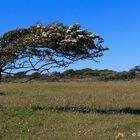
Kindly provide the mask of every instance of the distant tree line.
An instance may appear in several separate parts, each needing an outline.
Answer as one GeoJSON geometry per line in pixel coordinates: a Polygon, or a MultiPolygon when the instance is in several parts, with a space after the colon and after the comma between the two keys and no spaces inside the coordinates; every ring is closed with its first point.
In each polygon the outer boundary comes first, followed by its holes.
{"type": "Polygon", "coordinates": [[[129,80],[133,79],[140,78],[140,66],[136,66],[128,71],[119,72],[111,70],[106,69],[102,70],[95,70],[88,68],[83,69],[79,70],[75,70],[71,69],[65,71],[61,73],[56,71],[51,73],[39,74],[41,73],[36,72],[29,75],[25,75],[27,74],[24,72],[19,72],[13,75],[3,75],[3,81],[7,81],[23,79],[34,79],[38,80],[53,81],[58,81],[62,79],[71,79],[69,80],[76,79],[80,79],[89,78],[101,81],[119,80],[129,80]]]}

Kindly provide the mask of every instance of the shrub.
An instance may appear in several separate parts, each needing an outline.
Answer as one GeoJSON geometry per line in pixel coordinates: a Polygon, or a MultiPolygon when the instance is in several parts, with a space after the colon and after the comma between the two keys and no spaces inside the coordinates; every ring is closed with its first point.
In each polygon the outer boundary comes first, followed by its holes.
{"type": "Polygon", "coordinates": [[[26,73],[24,72],[19,72],[15,74],[14,73],[14,78],[22,78],[26,77],[26,73]]]}
{"type": "Polygon", "coordinates": [[[40,78],[40,74],[41,73],[35,72],[30,75],[28,75],[28,79],[29,78],[33,79],[40,78]]]}

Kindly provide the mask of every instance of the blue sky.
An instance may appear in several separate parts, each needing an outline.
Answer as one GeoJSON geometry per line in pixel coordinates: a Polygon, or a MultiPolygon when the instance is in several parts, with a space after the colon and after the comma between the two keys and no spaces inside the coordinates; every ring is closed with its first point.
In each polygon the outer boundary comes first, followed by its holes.
{"type": "MultiPolygon", "coordinates": [[[[18,27],[28,27],[34,24],[38,21],[45,23],[58,22],[62,22],[66,25],[70,25],[74,23],[80,23],[83,29],[87,29],[92,32],[100,35],[105,39],[104,46],[110,48],[110,50],[106,52],[102,58],[99,57],[100,63],[96,63],[92,61],[81,61],[77,62],[69,67],[68,69],[72,68],[73,69],[91,68],[96,69],[110,69],[119,71],[128,70],[136,65],[140,65],[140,48],[139,44],[140,36],[140,0],[1,0],[0,3],[1,6],[0,11],[0,35],[7,31],[14,29],[18,27]]],[[[61,68],[60,71],[64,71],[61,68]]]]}

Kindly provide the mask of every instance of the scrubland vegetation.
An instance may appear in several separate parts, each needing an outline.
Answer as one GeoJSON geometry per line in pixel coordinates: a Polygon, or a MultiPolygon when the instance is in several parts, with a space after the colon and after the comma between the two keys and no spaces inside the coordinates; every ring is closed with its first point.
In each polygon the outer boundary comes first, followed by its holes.
{"type": "Polygon", "coordinates": [[[109,81],[126,80],[130,80],[135,79],[139,80],[140,78],[140,66],[136,66],[132,69],[131,69],[128,71],[119,72],[111,70],[106,69],[102,70],[95,70],[88,68],[83,69],[79,70],[75,70],[71,69],[65,71],[61,73],[56,71],[49,73],[41,74],[37,72],[35,72],[31,74],[28,75],[24,72],[20,72],[16,73],[13,75],[3,75],[2,77],[2,81],[8,82],[9,81],[18,81],[18,83],[20,78],[21,80],[19,81],[30,80],[35,79],[41,81],[52,81],[50,82],[59,81],[72,81],[77,79],[79,82],[79,80],[86,81],[88,80],[93,81],[109,81]]]}
{"type": "Polygon", "coordinates": [[[138,136],[131,136],[134,134],[139,134],[140,130],[140,82],[135,80],[131,81],[111,81],[105,82],[101,81],[91,82],[49,82],[33,81],[26,83],[1,83],[0,86],[0,139],[5,140],[72,140],[115,140],[115,136],[120,132],[124,135],[124,140],[138,140],[140,137],[138,136]]]}

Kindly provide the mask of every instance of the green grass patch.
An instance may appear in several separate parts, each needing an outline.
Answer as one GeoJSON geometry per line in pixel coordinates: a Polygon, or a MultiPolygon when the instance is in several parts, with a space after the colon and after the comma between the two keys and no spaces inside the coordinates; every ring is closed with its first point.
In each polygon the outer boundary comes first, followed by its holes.
{"type": "Polygon", "coordinates": [[[114,140],[116,135],[120,132],[124,134],[124,140],[137,140],[140,138],[137,136],[132,136],[132,133],[136,133],[140,132],[140,101],[139,103],[140,95],[140,83],[137,81],[121,81],[117,82],[86,82],[78,83],[74,82],[66,83],[43,83],[36,82],[23,84],[5,83],[0,84],[0,91],[7,94],[0,95],[0,139],[5,140],[62,140],[114,140]]]}

